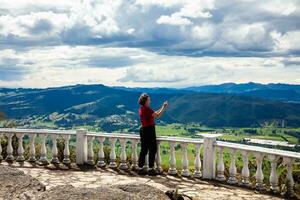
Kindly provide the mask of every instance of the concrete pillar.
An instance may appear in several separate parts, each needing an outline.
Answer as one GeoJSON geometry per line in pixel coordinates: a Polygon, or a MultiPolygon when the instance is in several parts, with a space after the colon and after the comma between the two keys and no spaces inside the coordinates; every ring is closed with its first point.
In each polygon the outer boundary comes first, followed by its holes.
{"type": "Polygon", "coordinates": [[[87,131],[83,129],[80,129],[76,131],[76,164],[85,164],[87,161],[87,131]]]}
{"type": "Polygon", "coordinates": [[[215,178],[215,174],[216,164],[215,165],[216,156],[214,142],[215,142],[217,137],[221,136],[221,134],[200,134],[203,136],[204,140],[204,145],[203,166],[203,173],[202,177],[205,179],[213,179],[215,178]]]}

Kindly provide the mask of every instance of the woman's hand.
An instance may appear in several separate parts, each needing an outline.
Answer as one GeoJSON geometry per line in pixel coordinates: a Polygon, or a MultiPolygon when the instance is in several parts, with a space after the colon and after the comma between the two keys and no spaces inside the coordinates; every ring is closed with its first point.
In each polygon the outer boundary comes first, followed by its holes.
{"type": "Polygon", "coordinates": [[[166,109],[168,106],[168,101],[165,101],[163,104],[163,108],[166,109]]]}
{"type": "Polygon", "coordinates": [[[161,116],[165,110],[168,106],[168,102],[166,101],[165,101],[160,109],[156,111],[151,115],[156,118],[162,117],[161,116]]]}

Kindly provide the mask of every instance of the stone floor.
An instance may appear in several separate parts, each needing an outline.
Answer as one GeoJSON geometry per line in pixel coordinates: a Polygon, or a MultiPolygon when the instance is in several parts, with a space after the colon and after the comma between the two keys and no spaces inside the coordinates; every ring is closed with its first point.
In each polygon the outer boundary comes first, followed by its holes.
{"type": "MultiPolygon", "coordinates": [[[[238,200],[239,199],[255,200],[262,199],[266,200],[271,199],[283,199],[281,198],[259,193],[253,190],[250,190],[238,187],[231,186],[210,181],[188,178],[176,177],[168,175],[160,175],[156,177],[143,176],[139,176],[133,172],[108,169],[102,169],[91,167],[78,168],[78,166],[67,167],[62,165],[56,166],[51,165],[46,167],[34,166],[28,163],[21,165],[15,163],[10,166],[16,167],[35,178],[46,185],[46,190],[54,186],[70,184],[76,187],[87,187],[92,188],[101,185],[110,185],[128,183],[136,182],[143,183],[153,186],[165,192],[167,190],[173,189],[178,185],[179,191],[197,200],[204,199],[206,200],[215,199],[221,200],[230,199],[238,200]]],[[[6,163],[1,163],[6,165],[6,163]]]]}

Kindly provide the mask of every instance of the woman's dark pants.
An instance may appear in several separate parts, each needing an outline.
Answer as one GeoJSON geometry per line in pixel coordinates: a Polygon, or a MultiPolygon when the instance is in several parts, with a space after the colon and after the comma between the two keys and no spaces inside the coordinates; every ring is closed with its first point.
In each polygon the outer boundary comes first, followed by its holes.
{"type": "Polygon", "coordinates": [[[157,151],[156,134],[155,130],[155,126],[146,126],[148,127],[144,127],[140,128],[141,147],[141,151],[139,157],[139,162],[138,164],[141,169],[144,166],[145,160],[146,155],[149,153],[149,168],[153,168],[154,167],[155,157],[157,151]]]}

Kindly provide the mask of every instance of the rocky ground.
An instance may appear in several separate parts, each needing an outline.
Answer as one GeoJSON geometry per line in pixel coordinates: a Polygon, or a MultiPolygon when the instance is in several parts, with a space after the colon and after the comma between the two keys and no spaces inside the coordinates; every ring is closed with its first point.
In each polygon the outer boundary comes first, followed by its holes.
{"type": "MultiPolygon", "coordinates": [[[[25,173],[21,170],[7,166],[0,166],[0,199],[10,200],[19,199],[26,200],[30,199],[35,200],[94,200],[98,199],[103,200],[171,200],[164,193],[164,192],[154,187],[144,184],[135,183],[123,184],[108,185],[104,184],[100,184],[93,188],[81,187],[75,187],[71,184],[61,185],[52,185],[52,187],[47,187],[37,179],[25,173]]],[[[60,177],[63,179],[65,177],[60,177]]]]}
{"type": "Polygon", "coordinates": [[[143,176],[139,176],[132,172],[108,169],[71,167],[71,169],[61,166],[51,166],[45,167],[33,166],[27,163],[23,165],[14,164],[8,167],[6,163],[0,164],[0,199],[60,199],[64,200],[69,199],[133,199],[158,200],[169,199],[163,192],[174,189],[178,187],[180,193],[186,194],[195,200],[199,200],[203,199],[208,200],[218,199],[219,200],[232,199],[236,200],[249,199],[257,200],[262,199],[266,200],[271,199],[277,200],[282,198],[259,193],[255,191],[233,186],[226,185],[205,181],[198,179],[177,177],[166,175],[162,175],[155,177],[143,176]]]}

